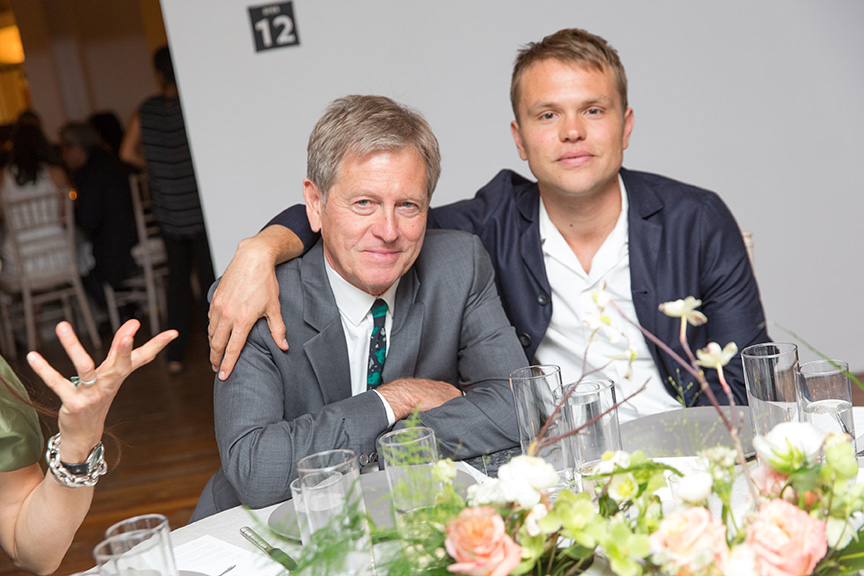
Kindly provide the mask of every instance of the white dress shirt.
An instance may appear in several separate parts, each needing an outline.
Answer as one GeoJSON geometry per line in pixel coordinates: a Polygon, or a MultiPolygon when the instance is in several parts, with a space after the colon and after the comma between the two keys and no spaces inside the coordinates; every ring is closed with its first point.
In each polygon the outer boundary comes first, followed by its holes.
{"type": "MultiPolygon", "coordinates": [[[[371,308],[377,298],[382,298],[388,305],[385,319],[386,341],[385,359],[390,349],[390,338],[398,280],[380,296],[374,296],[363,291],[349,283],[333,269],[325,257],[325,270],[339,310],[346,342],[350,368],[352,395],[357,395],[367,391],[367,377],[369,348],[371,335],[374,324],[371,312],[371,308]]],[[[395,416],[392,408],[380,393],[375,391],[382,402],[387,414],[388,421],[391,426],[395,423],[395,416]]]]}
{"type": "Polygon", "coordinates": [[[546,270],[551,289],[552,313],[550,324],[536,352],[536,363],[560,365],[564,384],[575,382],[583,372],[583,358],[587,349],[584,371],[599,370],[585,379],[608,378],[615,382],[616,398],[619,402],[648,381],[646,390],[619,408],[619,421],[624,422],[635,418],[682,407],[666,390],[641,332],[623,319],[610,304],[604,312],[610,317],[614,328],[625,335],[614,342],[600,332],[589,342],[592,331],[582,321],[597,314],[597,306],[593,299],[593,293],[605,279],[607,292],[627,317],[638,323],[631,291],[629,260],[628,198],[620,176],[621,212],[614,228],[593,258],[590,268],[590,273],[586,273],[578,259],[549,217],[541,197],[539,215],[539,228],[546,270]],[[631,374],[628,366],[629,348],[636,352],[631,374]],[[623,356],[606,366],[610,359],[619,355],[623,356]]]}

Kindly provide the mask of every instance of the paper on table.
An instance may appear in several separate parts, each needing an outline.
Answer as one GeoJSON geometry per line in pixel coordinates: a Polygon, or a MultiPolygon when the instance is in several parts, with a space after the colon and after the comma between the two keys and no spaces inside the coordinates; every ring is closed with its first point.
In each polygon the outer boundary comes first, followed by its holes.
{"type": "Polygon", "coordinates": [[[283,567],[267,556],[260,552],[248,551],[208,535],[205,535],[179,546],[173,549],[178,570],[183,571],[192,571],[214,576],[220,574],[231,565],[235,566],[227,576],[254,574],[258,576],[277,576],[288,573],[283,567]]]}

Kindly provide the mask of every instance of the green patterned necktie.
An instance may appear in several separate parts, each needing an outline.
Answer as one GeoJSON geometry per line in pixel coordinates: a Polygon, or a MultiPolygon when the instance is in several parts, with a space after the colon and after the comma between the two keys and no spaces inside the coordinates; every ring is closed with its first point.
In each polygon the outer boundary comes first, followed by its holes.
{"type": "Polygon", "coordinates": [[[369,353],[367,373],[367,389],[372,389],[378,386],[382,381],[382,371],[386,356],[386,332],[385,323],[387,308],[387,303],[382,299],[376,299],[372,306],[371,311],[374,324],[370,339],[369,353]]]}

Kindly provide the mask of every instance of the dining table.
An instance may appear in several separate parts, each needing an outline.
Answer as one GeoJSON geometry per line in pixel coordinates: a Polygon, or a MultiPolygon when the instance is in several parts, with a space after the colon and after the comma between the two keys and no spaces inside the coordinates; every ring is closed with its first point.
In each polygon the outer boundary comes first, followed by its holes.
{"type": "MultiPolygon", "coordinates": [[[[283,503],[254,510],[240,505],[171,531],[171,539],[180,576],[218,576],[229,567],[234,566],[225,576],[239,576],[243,574],[254,574],[262,576],[276,576],[288,573],[285,569],[245,539],[240,532],[241,527],[250,526],[271,541],[272,545],[277,546],[295,558],[301,554],[301,544],[278,538],[268,529],[268,519],[283,503]]],[[[643,446],[652,447],[659,437],[667,433],[662,427],[643,427],[638,443],[627,437],[628,423],[621,426],[625,449],[631,450],[643,446]]],[[[456,468],[468,474],[478,482],[482,482],[486,475],[475,467],[459,461],[456,468]]],[[[856,429],[864,432],[864,406],[857,406],[852,408],[856,429]]],[[[695,453],[660,459],[685,465],[695,460],[695,453]]],[[[652,457],[651,450],[646,450],[647,456],[652,457]]],[[[384,475],[383,470],[371,473],[384,475]]],[[[864,476],[859,473],[859,483],[864,476]]],[[[644,423],[635,423],[637,427],[644,423]]]]}

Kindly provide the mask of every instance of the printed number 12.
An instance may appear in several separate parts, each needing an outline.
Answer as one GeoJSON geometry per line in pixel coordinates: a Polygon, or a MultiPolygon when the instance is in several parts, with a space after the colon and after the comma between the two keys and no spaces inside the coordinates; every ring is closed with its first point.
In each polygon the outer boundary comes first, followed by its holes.
{"type": "MultiPolygon", "coordinates": [[[[272,22],[273,28],[282,28],[276,39],[276,45],[290,44],[296,42],[296,37],[294,33],[294,23],[292,19],[286,15],[282,14],[273,18],[272,22]]],[[[270,22],[268,19],[261,19],[253,25],[261,34],[264,47],[269,49],[273,44],[270,22]]]]}

